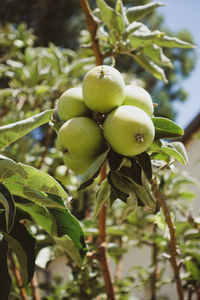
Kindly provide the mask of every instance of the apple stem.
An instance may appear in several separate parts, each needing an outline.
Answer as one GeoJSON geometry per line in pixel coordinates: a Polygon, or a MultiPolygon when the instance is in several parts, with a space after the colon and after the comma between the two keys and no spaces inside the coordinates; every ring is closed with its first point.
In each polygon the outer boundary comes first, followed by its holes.
{"type": "Polygon", "coordinates": [[[138,142],[144,142],[144,137],[140,134],[139,134],[135,136],[135,140],[138,142]]]}

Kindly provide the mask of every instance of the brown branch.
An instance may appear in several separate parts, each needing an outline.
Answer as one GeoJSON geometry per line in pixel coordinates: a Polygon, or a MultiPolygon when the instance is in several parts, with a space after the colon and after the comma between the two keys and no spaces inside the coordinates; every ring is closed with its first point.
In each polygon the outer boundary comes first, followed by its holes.
{"type": "MultiPolygon", "coordinates": [[[[152,254],[152,264],[154,268],[154,270],[151,277],[151,295],[150,300],[156,300],[156,286],[158,278],[158,247],[156,243],[153,243],[152,254]]],[[[155,235],[157,230],[157,225],[155,224],[153,229],[154,233],[155,235]]]]}
{"type": "Polygon", "coordinates": [[[8,255],[11,267],[12,270],[16,280],[17,285],[19,289],[21,297],[21,299],[26,300],[28,300],[27,294],[25,289],[22,286],[22,280],[21,275],[18,269],[15,264],[14,258],[13,257],[13,253],[11,249],[10,248],[8,255]]]}
{"type": "MultiPolygon", "coordinates": [[[[107,204],[105,203],[102,207],[99,214],[99,223],[98,244],[98,256],[97,256],[101,267],[106,289],[107,299],[110,300],[115,300],[114,288],[113,285],[109,266],[106,251],[106,222],[107,204]]],[[[102,182],[106,177],[106,164],[101,170],[101,174],[100,172],[101,177],[100,182],[102,182]]]]}
{"type": "Polygon", "coordinates": [[[98,65],[102,65],[103,61],[103,57],[101,54],[97,37],[97,32],[99,21],[97,17],[93,14],[91,9],[87,0],[80,0],[80,5],[85,15],[87,21],[88,27],[91,37],[92,43],[92,47],[96,61],[97,66],[98,65]]]}
{"type": "MultiPolygon", "coordinates": [[[[102,207],[99,214],[99,222],[98,245],[98,250],[97,257],[101,267],[104,280],[105,284],[106,293],[107,293],[108,300],[115,300],[114,290],[107,258],[106,249],[106,222],[107,206],[106,202],[102,207]]],[[[80,5],[85,15],[87,22],[89,31],[91,35],[92,47],[96,61],[96,65],[102,65],[103,61],[103,57],[100,51],[99,45],[97,37],[97,32],[99,20],[94,16],[87,0],[80,0],[80,5]]],[[[100,184],[106,177],[106,165],[101,170],[101,177],[100,184]]]]}
{"type": "Polygon", "coordinates": [[[34,273],[34,275],[31,281],[32,296],[32,300],[41,300],[41,299],[38,288],[38,280],[36,276],[36,273],[34,273]]]}
{"type": "Polygon", "coordinates": [[[170,236],[170,240],[169,244],[170,248],[170,253],[171,255],[170,260],[174,273],[177,291],[179,299],[180,300],[184,300],[184,296],[183,289],[180,277],[180,266],[178,265],[177,258],[177,244],[175,230],[171,218],[170,213],[167,206],[165,197],[161,194],[158,184],[156,184],[152,187],[154,187],[154,195],[160,206],[163,210],[164,215],[166,223],[169,229],[170,236]]]}

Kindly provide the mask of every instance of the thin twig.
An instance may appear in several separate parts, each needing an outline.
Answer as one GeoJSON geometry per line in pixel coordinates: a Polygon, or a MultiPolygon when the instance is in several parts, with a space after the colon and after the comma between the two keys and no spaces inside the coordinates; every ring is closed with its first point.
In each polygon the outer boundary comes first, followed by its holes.
{"type": "Polygon", "coordinates": [[[38,288],[38,280],[36,276],[36,273],[34,273],[34,275],[31,281],[32,296],[32,300],[41,300],[41,299],[38,288]]]}
{"type": "MultiPolygon", "coordinates": [[[[156,300],[156,287],[158,275],[158,247],[156,243],[154,241],[152,248],[152,264],[154,268],[151,278],[151,295],[150,300],[156,300]]],[[[155,223],[153,229],[155,235],[157,230],[157,226],[155,223]]]]}
{"type": "MultiPolygon", "coordinates": [[[[107,299],[110,300],[115,300],[114,288],[113,285],[109,266],[106,251],[106,222],[107,204],[105,203],[102,207],[99,214],[99,223],[98,244],[98,259],[101,267],[106,289],[107,299]]],[[[101,173],[101,178],[100,182],[102,182],[106,177],[106,165],[102,168],[101,173]]]]}
{"type": "Polygon", "coordinates": [[[167,206],[165,197],[161,194],[158,184],[154,184],[154,194],[155,198],[158,202],[163,211],[165,218],[166,223],[169,229],[170,237],[170,244],[169,242],[170,248],[170,253],[171,255],[170,260],[174,273],[177,291],[179,299],[180,300],[184,300],[184,296],[183,289],[180,277],[180,266],[178,265],[177,258],[177,243],[176,238],[175,229],[173,225],[169,210],[168,211],[168,206],[167,206]]]}
{"type": "Polygon", "coordinates": [[[15,264],[14,258],[13,257],[13,253],[11,249],[10,248],[8,255],[10,262],[11,268],[15,277],[17,285],[19,289],[21,297],[22,300],[28,300],[27,294],[25,289],[22,286],[22,280],[21,275],[18,269],[15,264]]]}

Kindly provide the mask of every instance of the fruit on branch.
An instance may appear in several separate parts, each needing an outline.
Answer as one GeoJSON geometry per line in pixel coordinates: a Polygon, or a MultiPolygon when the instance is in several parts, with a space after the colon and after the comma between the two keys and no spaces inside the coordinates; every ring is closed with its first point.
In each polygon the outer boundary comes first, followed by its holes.
{"type": "Polygon", "coordinates": [[[70,169],[77,174],[81,174],[80,175],[84,174],[87,170],[92,164],[96,159],[96,157],[88,158],[76,158],[72,156],[68,153],[65,153],[63,159],[64,164],[70,169]]]}
{"type": "Polygon", "coordinates": [[[152,121],[150,117],[141,109],[137,107],[128,105],[124,105],[119,107],[110,113],[107,117],[105,121],[103,130],[104,136],[107,141],[111,146],[113,150],[122,155],[129,156],[134,156],[143,152],[146,151],[151,144],[154,138],[155,132],[154,126],[152,121]]]}
{"type": "Polygon", "coordinates": [[[58,132],[57,143],[57,148],[61,150],[64,154],[69,152],[70,157],[78,159],[88,158],[88,159],[93,157],[100,153],[103,145],[103,139],[102,132],[100,128],[94,121],[87,117],[76,117],[78,118],[73,118],[64,123],[61,127],[58,132]]]}
{"type": "Polygon", "coordinates": [[[66,165],[61,165],[56,168],[54,173],[54,177],[65,185],[68,185],[73,184],[71,185],[77,184],[77,179],[67,167],[66,165]]]}
{"type": "Polygon", "coordinates": [[[83,98],[87,106],[92,110],[101,113],[109,113],[115,108],[121,105],[123,101],[124,97],[124,89],[125,85],[124,80],[120,72],[114,68],[110,66],[105,65],[101,65],[93,68],[86,74],[83,80],[82,88],[83,92],[83,98]]]}
{"type": "Polygon", "coordinates": [[[122,105],[128,105],[135,106],[143,110],[151,117],[154,111],[154,108],[151,96],[150,95],[146,90],[138,86],[134,85],[126,85],[125,88],[125,96],[124,101],[122,105]]]}
{"type": "Polygon", "coordinates": [[[75,87],[77,88],[73,88],[69,89],[61,95],[58,101],[57,108],[58,115],[61,121],[67,121],[72,118],[82,116],[88,116],[90,113],[90,111],[86,105],[83,100],[82,93],[82,88],[80,87],[75,87]]]}

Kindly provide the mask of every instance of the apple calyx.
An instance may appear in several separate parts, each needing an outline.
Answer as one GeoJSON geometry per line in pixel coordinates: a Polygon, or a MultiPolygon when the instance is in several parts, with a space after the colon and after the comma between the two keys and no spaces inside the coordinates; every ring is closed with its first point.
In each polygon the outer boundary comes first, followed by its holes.
{"type": "Polygon", "coordinates": [[[144,138],[141,134],[137,134],[135,137],[135,140],[138,142],[144,142],[144,138]]]}

